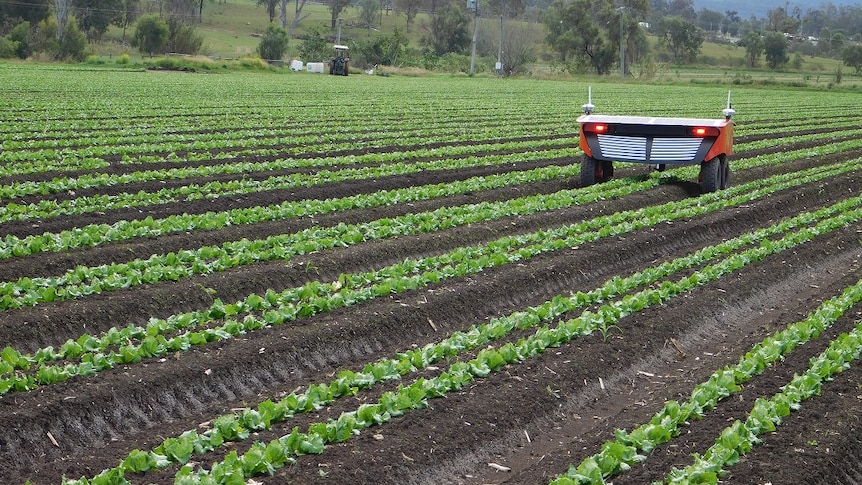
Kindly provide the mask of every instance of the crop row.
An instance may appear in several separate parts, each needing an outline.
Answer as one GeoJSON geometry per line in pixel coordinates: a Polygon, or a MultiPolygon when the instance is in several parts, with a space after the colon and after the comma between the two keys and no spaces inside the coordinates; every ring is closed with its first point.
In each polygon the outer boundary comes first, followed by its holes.
{"type": "Polygon", "coordinates": [[[856,285],[849,287],[840,295],[826,301],[804,319],[789,326],[757,344],[741,358],[736,366],[727,366],[711,375],[706,381],[695,386],[689,400],[684,403],[671,400],[648,422],[628,432],[620,429],[615,431],[615,440],[606,442],[600,452],[585,459],[578,466],[572,465],[567,473],[551,482],[556,485],[587,484],[605,483],[605,479],[627,470],[634,464],[647,459],[642,453],[648,453],[656,447],[669,441],[681,432],[680,427],[692,419],[700,419],[720,401],[741,390],[741,386],[773,364],[782,359],[800,345],[818,336],[848,310],[862,300],[862,279],[856,285]]]}
{"type": "MultiPolygon", "coordinates": [[[[287,122],[283,119],[271,120],[264,126],[248,126],[243,119],[231,119],[230,123],[220,124],[216,119],[186,119],[188,123],[184,129],[165,131],[165,127],[118,124],[110,128],[103,122],[88,129],[79,128],[75,131],[63,126],[34,133],[24,125],[22,131],[10,131],[0,134],[0,148],[4,150],[23,150],[71,148],[89,145],[146,145],[151,143],[200,141],[210,143],[252,139],[260,141],[262,145],[270,144],[272,140],[290,140],[290,144],[299,144],[338,141],[383,137],[388,138],[399,134],[405,137],[414,137],[417,131],[426,132],[433,137],[448,131],[461,132],[464,124],[468,122],[477,129],[499,128],[506,122],[498,116],[488,114],[477,116],[473,113],[457,115],[440,113],[419,119],[397,118],[364,118],[351,119],[351,124],[334,130],[330,121],[312,120],[305,122],[287,122]]],[[[538,129],[554,125],[558,126],[571,125],[573,115],[561,113],[559,118],[544,117],[540,120],[534,120],[528,125],[538,129]]]]}
{"type": "MultiPolygon", "coordinates": [[[[577,137],[560,136],[540,140],[476,143],[465,145],[412,149],[408,151],[391,151],[361,155],[279,159],[262,162],[237,162],[212,165],[141,171],[121,174],[103,173],[87,174],[75,177],[57,177],[48,181],[26,181],[0,186],[0,199],[22,197],[35,194],[44,195],[53,193],[160,180],[168,180],[226,174],[247,174],[272,170],[281,170],[301,168],[343,166],[366,163],[388,163],[418,158],[441,157],[460,157],[473,153],[482,153],[492,151],[533,151],[566,145],[577,146],[577,137]]],[[[859,133],[859,129],[849,129],[820,134],[786,137],[781,138],[783,143],[793,143],[826,138],[847,137],[859,133]]],[[[753,149],[774,146],[775,138],[737,144],[737,152],[753,149]]],[[[14,165],[4,168],[9,173],[21,174],[14,165]]],[[[187,154],[183,160],[192,161],[191,154],[187,154]]],[[[255,149],[255,153],[274,150],[255,149]]],[[[212,159],[212,155],[207,153],[207,158],[212,159]]],[[[155,156],[160,160],[165,156],[155,156]]],[[[282,153],[278,148],[276,154],[282,153]]]]}
{"type": "Polygon", "coordinates": [[[538,140],[452,146],[424,149],[346,156],[335,156],[308,158],[281,158],[269,161],[253,162],[233,162],[214,165],[196,166],[140,171],[120,174],[106,173],[87,174],[74,177],[57,177],[49,181],[26,181],[0,186],[0,199],[21,197],[35,194],[44,195],[53,193],[127,184],[179,179],[227,174],[242,174],[247,175],[267,171],[306,168],[337,167],[346,167],[363,164],[380,164],[419,159],[454,157],[458,158],[491,152],[537,152],[553,148],[577,144],[577,138],[559,138],[547,140],[538,140]]]}
{"type": "MultiPolygon", "coordinates": [[[[475,222],[560,209],[607,194],[603,192],[566,190],[551,194],[541,194],[499,202],[486,202],[453,207],[442,207],[432,211],[407,214],[360,224],[341,224],[331,227],[312,227],[295,233],[271,236],[262,240],[245,240],[228,242],[219,247],[209,246],[162,255],[154,255],[147,259],[89,267],[79,266],[58,277],[21,278],[17,281],[0,283],[0,310],[35,305],[39,303],[77,298],[81,296],[162,281],[174,281],[196,274],[208,274],[259,261],[285,260],[314,251],[352,245],[365,241],[436,231],[475,222]]],[[[828,172],[820,168],[803,173],[784,174],[734,187],[726,191],[727,198],[714,203],[718,207],[726,207],[770,194],[783,188],[859,169],[860,160],[840,163],[828,172]]],[[[704,209],[691,200],[667,203],[686,207],[694,213],[703,213],[704,209]]],[[[648,209],[615,213],[618,220],[635,219],[648,209]]],[[[654,206],[672,213],[679,214],[682,209],[654,206]]]]}
{"type": "Polygon", "coordinates": [[[674,468],[667,477],[667,484],[716,484],[725,471],[725,467],[737,464],[740,457],[762,441],[757,437],[768,432],[774,432],[784,418],[794,410],[798,410],[802,402],[819,394],[823,383],[829,380],[835,375],[850,367],[851,362],[857,360],[862,352],[862,321],[851,332],[842,334],[831,342],[828,349],[816,357],[811,359],[809,368],[800,375],[795,375],[789,383],[768,399],[762,397],[758,398],[744,422],[737,420],[722,431],[716,441],[703,455],[695,454],[693,463],[681,470],[674,468]]]}
{"type": "Polygon", "coordinates": [[[228,149],[232,150],[253,148],[278,147],[281,153],[299,153],[355,150],[360,148],[410,146],[430,143],[457,142],[471,141],[475,139],[506,139],[514,137],[529,136],[537,131],[547,134],[570,134],[576,129],[569,125],[562,125],[558,122],[551,120],[528,125],[501,123],[497,125],[474,126],[470,132],[443,127],[438,129],[414,129],[407,131],[393,131],[385,130],[349,137],[337,131],[311,134],[303,136],[295,135],[285,135],[262,138],[250,137],[228,138],[216,136],[154,135],[148,140],[139,143],[94,145],[89,143],[83,146],[32,149],[6,150],[0,152],[0,162],[11,165],[15,162],[46,160],[58,157],[72,157],[76,156],[99,157],[156,153],[166,153],[204,150],[208,151],[228,149]]]}
{"type": "MultiPolygon", "coordinates": [[[[408,260],[365,274],[342,274],[336,283],[329,284],[312,281],[300,287],[288,289],[279,294],[271,291],[264,296],[253,294],[242,301],[226,306],[218,300],[207,310],[176,315],[164,320],[155,318],[145,327],[130,325],[122,329],[113,328],[97,338],[86,334],[75,340],[68,340],[57,352],[51,347],[41,349],[33,355],[23,355],[9,347],[3,349],[0,365],[0,394],[31,389],[41,385],[64,381],[73,376],[94,374],[121,364],[127,364],[172,352],[188,350],[191,346],[229,338],[270,325],[277,325],[337,308],[353,305],[376,297],[418,288],[446,279],[477,273],[487,268],[524,260],[543,253],[586,243],[676,219],[703,213],[704,208],[676,203],[671,211],[668,205],[660,206],[652,212],[634,211],[620,217],[608,216],[551,230],[503,238],[482,245],[458,248],[448,253],[419,260],[408,260]],[[47,365],[54,360],[80,360],[79,364],[47,365]],[[212,327],[211,321],[225,318],[230,320],[223,325],[212,327]],[[185,332],[169,339],[164,336],[178,332],[185,332]],[[31,372],[11,374],[16,369],[31,372]],[[208,330],[192,331],[206,325],[208,330]],[[252,312],[262,314],[258,319],[252,312]]],[[[853,212],[855,206],[862,203],[862,198],[852,198],[816,214],[821,218],[837,210],[853,212]]],[[[776,227],[785,231],[804,221],[808,223],[811,216],[802,215],[776,227]]],[[[720,201],[705,208],[708,212],[726,205],[720,201]]]]}
{"type": "MultiPolygon", "coordinates": [[[[347,140],[338,133],[326,135],[313,135],[305,137],[283,137],[270,139],[204,140],[169,141],[160,139],[137,145],[88,145],[84,147],[35,150],[24,150],[0,152],[0,162],[15,168],[17,162],[27,162],[47,160],[55,158],[124,156],[131,157],[142,154],[169,154],[177,152],[198,151],[205,151],[205,156],[211,156],[211,151],[246,149],[260,150],[269,147],[275,148],[282,154],[321,153],[363,149],[400,147],[431,143],[435,144],[471,141],[476,138],[485,139],[498,139],[502,140],[529,135],[509,128],[500,128],[494,129],[487,127],[467,134],[460,133],[449,134],[447,129],[441,134],[419,130],[412,131],[408,133],[387,133],[355,138],[347,140]]],[[[534,128],[550,135],[554,134],[564,136],[571,135],[573,130],[570,126],[562,130],[556,123],[548,126],[539,126],[534,128]]]]}
{"type": "Polygon", "coordinates": [[[379,165],[318,170],[310,173],[295,173],[271,176],[263,180],[241,178],[224,181],[213,181],[200,184],[191,184],[175,188],[166,188],[153,192],[123,193],[116,195],[96,195],[61,201],[45,200],[25,205],[12,203],[0,208],[0,221],[27,220],[113,209],[154,205],[186,200],[210,199],[232,195],[249,194],[262,191],[314,186],[328,183],[417,173],[428,170],[449,170],[472,167],[488,167],[523,162],[572,157],[580,153],[579,148],[566,148],[500,155],[476,156],[417,162],[398,162],[379,165]]]}
{"type": "MultiPolygon", "coordinates": [[[[10,235],[0,242],[0,258],[38,253],[44,251],[59,251],[150,236],[200,229],[216,229],[229,225],[244,224],[326,213],[335,210],[370,207],[421,200],[479,189],[499,187],[498,182],[510,177],[513,183],[520,181],[542,180],[546,177],[562,177],[569,176],[570,171],[562,170],[551,176],[549,171],[557,169],[548,168],[524,173],[489,177],[487,185],[476,179],[464,182],[452,182],[452,190],[447,190],[445,185],[424,186],[352,196],[341,199],[289,202],[274,206],[232,210],[228,212],[173,216],[156,220],[148,217],[142,220],[120,221],[111,225],[95,224],[58,233],[46,233],[21,239],[10,235]]],[[[759,156],[734,162],[735,169],[783,163],[794,158],[833,153],[855,148],[859,142],[851,141],[826,146],[759,156]]],[[[71,212],[82,213],[103,210],[111,204],[130,205],[133,201],[123,198],[94,197],[93,203],[88,204],[80,199],[76,200],[73,207],[71,202],[66,202],[71,212]]],[[[34,205],[16,207],[15,214],[28,214],[42,218],[69,213],[58,209],[38,211],[34,205]]],[[[139,204],[156,203],[161,200],[158,194],[138,194],[139,204]]],[[[683,175],[692,175],[693,169],[684,169],[677,172],[683,175]]],[[[615,181],[609,185],[605,184],[602,188],[616,188],[619,182],[615,181]]],[[[45,201],[48,206],[57,202],[45,201]]]]}
{"type": "Polygon", "coordinates": [[[694,289],[768,256],[790,249],[862,218],[862,211],[835,206],[818,211],[823,214],[838,214],[776,239],[772,238],[803,221],[816,222],[817,214],[803,214],[772,227],[742,236],[628,277],[611,279],[602,287],[587,293],[577,293],[568,297],[558,296],[543,305],[493,320],[464,333],[458,332],[440,343],[427,345],[365,367],[361,372],[343,371],[333,383],[310,386],[304,394],[292,394],[278,402],[264,401],[256,410],[246,409],[239,413],[216,418],[211,429],[202,433],[192,430],[167,440],[150,452],[134,451],[116,468],[105,471],[91,481],[83,479],[66,483],[108,483],[127,474],[188,462],[193,454],[214,450],[226,441],[248,438],[250,431],[266,429],[299,413],[319,409],[339,397],[353,394],[378,382],[395,379],[468,349],[484,347],[473,360],[455,363],[437,377],[420,379],[383,394],[376,404],[362,404],[356,411],[344,413],[336,419],[310,425],[305,434],[294,428],[291,433],[268,443],[256,443],[241,456],[234,451],[208,471],[184,466],[177,475],[177,483],[229,483],[272,471],[302,454],[322,452],[325,444],[345,441],[367,427],[384,423],[413,409],[425,407],[428,399],[442,396],[477,378],[485,377],[506,365],[518,363],[577,337],[607,328],[626,316],[694,289]],[[514,329],[526,329],[555,319],[568,312],[594,304],[601,304],[596,311],[586,310],[579,316],[560,323],[554,328],[543,326],[531,336],[495,349],[485,344],[503,337],[514,329]],[[727,257],[675,282],[662,279],[684,269],[699,266],[728,253],[727,257]],[[752,242],[757,246],[741,251],[737,249],[752,242]],[[640,287],[648,287],[635,293],[626,294],[640,287]],[[619,301],[609,300],[625,294],[619,301]]]}

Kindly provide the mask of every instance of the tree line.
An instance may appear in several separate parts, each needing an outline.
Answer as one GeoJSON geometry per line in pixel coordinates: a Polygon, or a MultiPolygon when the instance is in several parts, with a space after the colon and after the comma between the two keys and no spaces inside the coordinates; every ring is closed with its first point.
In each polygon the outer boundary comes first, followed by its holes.
{"type": "MultiPolygon", "coordinates": [[[[506,75],[521,72],[542,52],[551,53],[547,60],[570,72],[590,72],[603,75],[619,71],[629,75],[635,66],[650,66],[659,62],[686,63],[697,62],[704,41],[734,43],[745,48],[745,63],[751,67],[759,67],[763,59],[767,68],[776,69],[799,60],[801,54],[839,58],[858,72],[862,69],[862,6],[835,6],[829,2],[805,11],[788,5],[768,11],[766,17],[742,19],[736,11],[695,10],[693,0],[479,0],[477,11],[468,10],[467,0],[322,0],[330,12],[329,26],[309,27],[298,37],[297,26],[309,16],[302,12],[308,0],[257,0],[271,24],[262,36],[257,52],[263,59],[282,59],[290,39],[300,38],[299,54],[309,59],[321,59],[331,54],[331,42],[350,8],[359,15],[350,18],[355,29],[344,40],[365,65],[394,64],[461,70],[471,47],[474,17],[481,25],[477,48],[480,57],[500,56],[506,75]],[[388,34],[374,30],[384,12],[400,16],[404,23],[388,34]],[[419,29],[421,44],[410,48],[408,38],[419,29]],[[656,49],[650,46],[648,35],[658,40],[656,49]]],[[[204,42],[194,25],[202,20],[206,5],[227,0],[0,0],[0,57],[30,57],[38,54],[57,59],[83,59],[88,42],[97,43],[112,24],[121,28],[125,39],[147,55],[171,52],[195,54],[204,42]]]]}

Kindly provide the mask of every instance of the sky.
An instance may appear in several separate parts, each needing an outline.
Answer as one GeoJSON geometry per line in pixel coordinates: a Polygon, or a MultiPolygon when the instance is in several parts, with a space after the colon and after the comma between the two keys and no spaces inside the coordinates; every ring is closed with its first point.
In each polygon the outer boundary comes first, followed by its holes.
{"type": "MultiPolygon", "coordinates": [[[[742,19],[748,19],[753,15],[759,18],[765,18],[768,11],[780,7],[787,6],[789,11],[792,12],[795,6],[799,6],[804,14],[807,10],[818,7],[825,2],[821,0],[702,0],[694,0],[695,11],[698,11],[705,8],[723,13],[728,10],[736,10],[742,19]]],[[[862,1],[856,0],[830,0],[832,4],[837,6],[846,5],[853,5],[862,6],[862,1]]]]}

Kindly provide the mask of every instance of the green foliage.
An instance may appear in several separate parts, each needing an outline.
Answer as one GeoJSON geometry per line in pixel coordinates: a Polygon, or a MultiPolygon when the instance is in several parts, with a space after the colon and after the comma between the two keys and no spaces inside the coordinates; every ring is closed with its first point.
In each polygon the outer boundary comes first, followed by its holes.
{"type": "Polygon", "coordinates": [[[407,44],[409,41],[400,29],[396,28],[393,36],[382,35],[378,35],[361,40],[354,43],[351,50],[351,62],[360,65],[368,66],[383,65],[389,66],[394,65],[407,54],[407,44]]]}
{"type": "Polygon", "coordinates": [[[300,57],[307,62],[317,62],[326,60],[333,56],[333,49],[331,44],[323,33],[318,29],[312,27],[303,38],[303,43],[299,51],[300,57]]]}
{"type": "Polygon", "coordinates": [[[117,12],[122,12],[122,0],[74,0],[74,10],[81,30],[86,33],[86,36],[93,41],[99,41],[117,15],[117,12]]]}
{"type": "Polygon", "coordinates": [[[854,43],[846,46],[842,51],[841,57],[844,65],[853,68],[858,75],[862,70],[862,45],[854,43]]]}
{"type": "Polygon", "coordinates": [[[788,41],[781,32],[770,32],[763,37],[763,47],[767,64],[770,69],[776,69],[789,61],[788,52],[788,41]]]}
{"type": "Polygon", "coordinates": [[[0,2],[0,24],[9,19],[21,19],[30,23],[35,24],[48,18],[50,13],[50,0],[29,0],[27,1],[22,1],[0,2]]]}
{"type": "Polygon", "coordinates": [[[167,22],[170,34],[166,46],[167,52],[192,55],[197,54],[203,45],[204,40],[202,35],[199,33],[195,24],[183,22],[178,17],[172,17],[167,22]]]}
{"type": "Polygon", "coordinates": [[[0,37],[0,59],[6,59],[16,57],[18,56],[17,52],[21,43],[12,41],[5,37],[0,37]]]}
{"type": "Polygon", "coordinates": [[[463,3],[452,0],[443,4],[431,18],[428,22],[428,35],[422,39],[423,45],[437,56],[442,56],[447,53],[465,53],[470,44],[471,38],[468,32],[468,26],[471,20],[463,3]]]}
{"type": "Polygon", "coordinates": [[[695,60],[705,39],[703,31],[692,23],[681,17],[676,16],[662,18],[656,28],[656,32],[659,38],[660,45],[669,50],[675,62],[691,62],[695,60]]]}
{"type": "Polygon", "coordinates": [[[275,24],[270,24],[263,36],[260,43],[256,49],[261,58],[270,61],[281,61],[288,46],[288,36],[286,30],[275,24]]]}
{"type": "Polygon", "coordinates": [[[562,0],[555,0],[551,8],[547,10],[543,20],[548,32],[546,40],[560,56],[561,61],[567,64],[569,72],[577,72],[591,70],[599,75],[608,74],[617,58],[618,54],[618,45],[609,40],[609,33],[599,28],[594,19],[592,7],[593,2],[586,0],[575,0],[567,3],[562,0]]]}
{"type": "Polygon", "coordinates": [[[17,43],[15,50],[15,54],[18,58],[25,59],[32,54],[32,49],[30,45],[31,40],[30,23],[26,21],[15,26],[9,33],[6,38],[13,43],[17,43]]]}
{"type": "Polygon", "coordinates": [[[379,23],[381,11],[381,0],[360,0],[359,5],[360,9],[359,18],[361,25],[369,29],[370,29],[379,23]]]}
{"type": "Polygon", "coordinates": [[[760,58],[764,50],[764,42],[762,37],[756,31],[750,31],[745,37],[742,42],[744,46],[749,67],[756,67],[759,63],[760,58]]]}
{"type": "Polygon", "coordinates": [[[59,26],[55,18],[52,16],[38,23],[36,29],[31,30],[30,37],[31,53],[42,52],[54,54],[59,51],[59,44],[57,40],[58,36],[59,26]]]}
{"type": "Polygon", "coordinates": [[[66,60],[82,61],[86,57],[85,50],[87,46],[87,40],[85,34],[79,29],[77,21],[74,17],[69,17],[65,27],[61,35],[56,55],[57,59],[66,60]]]}
{"type": "Polygon", "coordinates": [[[276,10],[280,4],[280,0],[257,0],[256,5],[264,7],[267,13],[270,23],[274,22],[276,15],[276,10]]]}
{"type": "Polygon", "coordinates": [[[331,23],[330,27],[334,32],[337,27],[337,22],[341,14],[344,10],[350,6],[352,0],[325,0],[324,4],[325,3],[328,7],[330,11],[330,17],[331,23]]]}
{"type": "Polygon", "coordinates": [[[151,57],[155,54],[160,54],[165,52],[170,35],[170,29],[167,23],[161,19],[157,14],[141,16],[138,20],[134,35],[132,39],[132,45],[138,48],[141,53],[147,54],[151,57]]]}

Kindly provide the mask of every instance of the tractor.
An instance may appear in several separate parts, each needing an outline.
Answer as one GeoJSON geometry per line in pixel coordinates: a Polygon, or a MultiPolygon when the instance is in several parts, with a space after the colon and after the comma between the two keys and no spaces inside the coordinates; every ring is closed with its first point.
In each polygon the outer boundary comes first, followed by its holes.
{"type": "Polygon", "coordinates": [[[334,57],[330,60],[329,67],[329,75],[338,75],[347,76],[349,67],[349,49],[347,46],[334,44],[335,53],[334,57]]]}
{"type": "Polygon", "coordinates": [[[592,92],[589,88],[588,103],[583,105],[584,114],[578,118],[580,137],[579,144],[584,153],[581,165],[581,186],[587,186],[609,180],[614,174],[614,161],[649,164],[662,171],[670,167],[700,164],[699,182],[704,193],[727,189],[730,179],[729,157],[732,153],[733,137],[733,123],[731,119],[735,112],[732,108],[730,94],[728,93],[727,108],[722,111],[724,119],[673,118],[663,117],[600,115],[593,114],[592,92]]]}

